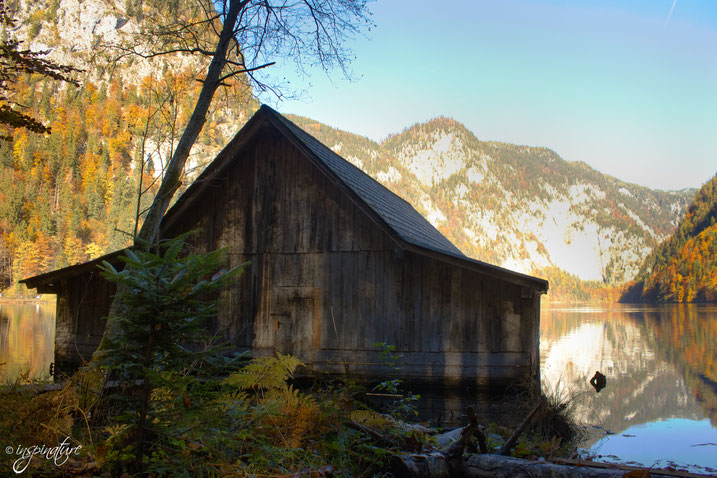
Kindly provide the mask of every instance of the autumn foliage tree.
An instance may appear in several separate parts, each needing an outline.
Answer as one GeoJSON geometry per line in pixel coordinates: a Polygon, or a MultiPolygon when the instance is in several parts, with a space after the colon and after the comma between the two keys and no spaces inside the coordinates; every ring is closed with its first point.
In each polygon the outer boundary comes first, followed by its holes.
{"type": "MultiPolygon", "coordinates": [[[[46,52],[38,52],[22,48],[22,43],[13,37],[10,30],[16,23],[8,11],[5,0],[0,0],[0,125],[11,128],[23,128],[36,133],[50,133],[50,128],[34,117],[24,112],[14,99],[13,88],[19,76],[23,74],[35,74],[78,85],[76,81],[70,76],[78,70],[70,66],[59,65],[45,58],[46,52]]],[[[10,141],[13,137],[6,131],[0,134],[0,140],[10,141]]]]}
{"type": "Polygon", "coordinates": [[[652,252],[645,262],[639,278],[624,297],[626,301],[640,300],[654,302],[717,302],[717,176],[715,176],[698,191],[684,218],[680,222],[677,231],[652,252]]]}

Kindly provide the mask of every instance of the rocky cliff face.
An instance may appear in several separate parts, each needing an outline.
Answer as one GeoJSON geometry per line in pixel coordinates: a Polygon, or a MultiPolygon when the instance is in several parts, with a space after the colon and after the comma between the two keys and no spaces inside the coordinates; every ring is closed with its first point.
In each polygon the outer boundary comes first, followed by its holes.
{"type": "Polygon", "coordinates": [[[141,16],[129,15],[126,10],[127,6],[111,0],[17,0],[7,2],[18,20],[17,33],[33,51],[48,51],[48,58],[57,63],[71,65],[84,70],[83,80],[96,82],[106,80],[108,76],[117,75],[124,81],[130,82],[167,69],[175,72],[187,69],[203,69],[206,65],[192,57],[177,55],[148,59],[129,55],[117,46],[125,48],[142,47],[133,41],[133,36],[142,30],[141,16]]]}

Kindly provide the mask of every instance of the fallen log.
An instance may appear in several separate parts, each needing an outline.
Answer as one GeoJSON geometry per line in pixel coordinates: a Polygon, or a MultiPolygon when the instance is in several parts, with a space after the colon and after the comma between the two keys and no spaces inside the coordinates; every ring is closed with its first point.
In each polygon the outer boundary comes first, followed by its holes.
{"type": "Polygon", "coordinates": [[[396,478],[464,477],[471,478],[491,478],[495,476],[493,473],[473,467],[466,466],[465,459],[462,459],[463,463],[463,467],[459,470],[455,470],[455,465],[450,462],[451,459],[443,452],[431,452],[433,453],[394,456],[390,463],[390,474],[396,478]]]}
{"type": "MultiPolygon", "coordinates": [[[[695,478],[706,478],[710,476],[680,471],[638,467],[624,465],[564,459],[554,459],[556,463],[544,461],[534,461],[494,454],[475,454],[464,457],[463,476],[470,478],[586,478],[609,478],[629,476],[695,478]]],[[[440,452],[425,454],[404,455],[393,459],[391,471],[396,478],[413,478],[452,477],[447,457],[440,452]]]]}
{"type": "Polygon", "coordinates": [[[457,429],[437,437],[437,443],[442,450],[423,455],[401,456],[395,457],[392,463],[392,474],[397,477],[429,477],[434,476],[457,477],[491,477],[490,473],[486,474],[479,470],[467,471],[463,455],[466,448],[471,445],[470,439],[475,435],[478,439],[481,452],[487,452],[485,435],[477,422],[477,417],[472,407],[467,407],[467,415],[469,424],[461,429],[457,429]]]}

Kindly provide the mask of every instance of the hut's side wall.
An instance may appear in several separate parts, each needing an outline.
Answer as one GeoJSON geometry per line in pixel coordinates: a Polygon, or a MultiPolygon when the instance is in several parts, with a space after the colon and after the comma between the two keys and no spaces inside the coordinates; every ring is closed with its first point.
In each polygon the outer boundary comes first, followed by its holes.
{"type": "Polygon", "coordinates": [[[516,285],[430,257],[405,251],[372,220],[369,215],[283,136],[267,131],[223,174],[164,235],[170,236],[193,228],[199,231],[194,241],[199,249],[227,248],[231,265],[251,261],[240,281],[222,293],[220,312],[214,327],[235,346],[253,350],[256,355],[278,352],[297,354],[312,370],[377,377],[396,373],[380,361],[375,342],[394,344],[402,355],[400,375],[420,381],[463,382],[487,384],[537,378],[538,362],[537,347],[538,299],[516,285]]]}
{"type": "Polygon", "coordinates": [[[401,268],[391,274],[398,280],[388,282],[382,296],[391,298],[377,314],[377,322],[371,322],[365,327],[372,340],[359,341],[360,347],[340,347],[336,350],[321,349],[313,354],[313,369],[339,373],[348,370],[351,374],[378,377],[392,376],[397,373],[380,360],[379,351],[370,345],[377,341],[395,345],[400,356],[400,374],[404,379],[448,385],[483,386],[504,385],[538,379],[538,298],[519,286],[495,279],[472,270],[456,266],[425,256],[408,252],[397,264],[401,268]]]}
{"type": "Polygon", "coordinates": [[[57,295],[55,337],[55,375],[59,376],[65,374],[69,375],[85,362],[89,360],[99,344],[103,334],[110,303],[116,287],[100,277],[97,272],[87,274],[62,280],[57,295]]]}

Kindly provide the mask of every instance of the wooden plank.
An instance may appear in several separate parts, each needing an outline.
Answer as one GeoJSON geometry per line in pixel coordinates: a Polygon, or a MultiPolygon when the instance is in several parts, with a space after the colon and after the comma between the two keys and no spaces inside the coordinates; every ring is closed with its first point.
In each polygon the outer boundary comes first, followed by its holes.
{"type": "Polygon", "coordinates": [[[296,233],[297,243],[296,241],[297,252],[308,252],[310,248],[312,198],[315,194],[311,187],[311,172],[307,169],[310,165],[309,161],[296,150],[297,161],[296,170],[296,190],[295,194],[296,200],[296,218],[297,226],[296,233]]]}
{"type": "MultiPolygon", "coordinates": [[[[384,340],[396,345],[398,350],[408,350],[406,336],[408,335],[405,311],[401,309],[403,282],[402,280],[403,270],[403,263],[390,251],[383,250],[382,254],[383,258],[383,267],[382,271],[385,273],[384,292],[383,298],[384,302],[383,310],[386,326],[390,325],[390,330],[385,334],[386,339],[384,340]]],[[[377,267],[377,274],[381,274],[381,269],[377,267]]]]}
{"type": "Polygon", "coordinates": [[[271,274],[272,266],[271,261],[274,255],[264,254],[256,254],[252,263],[252,270],[255,270],[256,279],[252,281],[252,286],[257,288],[252,290],[252,295],[256,297],[259,303],[256,314],[253,318],[253,336],[252,349],[264,349],[272,347],[274,342],[274,325],[271,321],[270,317],[271,309],[271,298],[270,294],[271,274]]]}
{"type": "MultiPolygon", "coordinates": [[[[269,164],[274,162],[275,158],[273,154],[268,154],[265,148],[257,148],[257,177],[259,182],[257,199],[260,229],[257,235],[256,252],[268,252],[268,239],[272,225],[271,208],[272,210],[271,197],[272,193],[276,192],[277,186],[272,177],[271,172],[276,166],[272,163],[270,168],[269,164]]],[[[271,151],[273,153],[273,147],[271,151]]]]}
{"type": "Polygon", "coordinates": [[[484,283],[483,299],[485,304],[485,309],[486,320],[482,322],[486,327],[484,337],[487,342],[487,350],[490,352],[499,352],[502,335],[499,313],[499,305],[500,295],[493,282],[484,283]]]}
{"type": "MultiPolygon", "coordinates": [[[[512,356],[489,354],[450,354],[430,353],[413,353],[403,354],[399,363],[401,377],[405,379],[428,379],[443,383],[446,379],[458,381],[468,380],[489,383],[496,380],[515,380],[528,376],[529,370],[527,354],[512,356]]],[[[379,357],[379,351],[354,351],[342,350],[326,351],[314,351],[313,370],[332,373],[345,373],[348,369],[353,376],[371,378],[396,376],[396,370],[379,357]]]]}
{"type": "Polygon", "coordinates": [[[411,276],[411,287],[408,291],[410,301],[413,313],[413,318],[411,322],[410,335],[411,344],[409,350],[412,351],[421,351],[422,337],[424,330],[422,326],[424,314],[424,309],[422,308],[423,298],[422,290],[421,261],[423,259],[418,256],[413,255],[406,258],[405,264],[409,265],[408,271],[411,276]]]}
{"type": "Polygon", "coordinates": [[[325,224],[324,228],[325,250],[330,251],[339,251],[339,240],[341,224],[340,218],[341,214],[340,202],[341,194],[337,187],[330,181],[326,180],[325,197],[325,205],[324,218],[325,224]]]}
{"type": "Polygon", "coordinates": [[[461,302],[464,310],[463,337],[461,350],[469,352],[481,352],[480,342],[481,340],[480,335],[481,331],[480,326],[480,322],[482,319],[481,304],[479,300],[482,285],[473,272],[466,270],[462,270],[462,297],[461,302]]]}
{"type": "Polygon", "coordinates": [[[347,195],[341,194],[339,201],[339,206],[338,243],[338,250],[343,251],[353,251],[353,221],[354,207],[353,203],[347,195]]]}
{"type": "Polygon", "coordinates": [[[422,330],[426,331],[422,337],[422,350],[425,351],[437,352],[441,350],[442,341],[441,332],[440,314],[441,294],[441,286],[439,280],[439,270],[438,265],[434,260],[426,259],[422,261],[423,266],[421,271],[422,279],[422,287],[421,291],[422,295],[422,330]]]}
{"type": "Polygon", "coordinates": [[[359,313],[359,318],[360,322],[359,327],[360,333],[357,348],[367,350],[373,349],[373,345],[376,334],[376,330],[378,319],[376,307],[376,298],[377,290],[380,285],[376,283],[375,262],[375,253],[366,251],[362,251],[358,253],[359,267],[359,272],[356,276],[360,278],[359,313]]]}
{"type": "Polygon", "coordinates": [[[243,166],[244,180],[243,178],[244,187],[242,194],[243,202],[242,206],[244,218],[245,218],[242,225],[243,229],[241,235],[244,240],[244,246],[240,249],[244,252],[250,253],[254,251],[254,237],[255,231],[253,230],[256,225],[253,202],[253,196],[255,185],[255,181],[253,169],[255,162],[252,158],[247,158],[243,161],[244,167],[243,166]]]}
{"type": "Polygon", "coordinates": [[[467,319],[466,310],[466,305],[463,301],[463,269],[452,266],[451,270],[450,305],[450,312],[446,351],[455,352],[462,351],[465,332],[466,328],[465,323],[467,319]]]}
{"type": "Polygon", "coordinates": [[[310,247],[310,251],[324,251],[326,243],[325,235],[326,217],[326,178],[324,174],[311,164],[312,182],[312,193],[314,197],[311,204],[310,247]]]}
{"type": "Polygon", "coordinates": [[[440,295],[439,300],[439,315],[438,328],[440,337],[440,341],[438,351],[447,351],[450,347],[450,329],[452,325],[451,314],[451,303],[452,271],[453,267],[447,264],[439,264],[438,274],[440,295]]]}
{"type": "Polygon", "coordinates": [[[250,199],[251,223],[250,234],[251,240],[249,246],[248,252],[259,252],[259,248],[258,244],[260,235],[264,227],[263,220],[263,212],[260,199],[261,195],[261,189],[264,185],[261,184],[261,178],[258,177],[259,171],[258,162],[258,151],[255,150],[250,153],[251,157],[251,179],[252,177],[251,189],[252,193],[250,199]]]}
{"type": "Polygon", "coordinates": [[[345,301],[343,295],[344,284],[342,280],[343,275],[342,266],[342,253],[330,252],[329,269],[329,281],[327,282],[328,292],[326,293],[325,312],[327,320],[324,322],[325,328],[321,331],[325,341],[322,347],[325,348],[336,349],[340,348],[341,340],[341,335],[347,333],[343,328],[339,330],[340,320],[344,314],[345,301]]]}
{"type": "Polygon", "coordinates": [[[384,233],[380,227],[375,223],[373,221],[369,221],[372,227],[370,229],[371,233],[370,244],[369,248],[372,250],[385,250],[384,241],[384,233]]]}
{"type": "Polygon", "coordinates": [[[299,252],[301,220],[304,212],[299,210],[299,185],[298,181],[299,171],[299,154],[295,147],[287,141],[283,141],[285,150],[286,170],[287,173],[286,178],[287,181],[286,188],[288,195],[287,215],[284,217],[287,222],[283,225],[289,233],[284,234],[288,237],[287,247],[283,252],[299,252]]]}
{"type": "Polygon", "coordinates": [[[313,362],[313,353],[316,351],[321,349],[321,345],[323,316],[323,302],[322,289],[318,287],[313,287],[313,300],[314,304],[312,322],[311,358],[310,362],[313,362]]]}
{"type": "Polygon", "coordinates": [[[371,246],[371,231],[377,226],[367,217],[365,212],[361,208],[354,206],[353,237],[353,249],[356,250],[363,251],[370,250],[371,246]]]}
{"type": "Polygon", "coordinates": [[[369,265],[368,280],[372,282],[373,295],[369,305],[369,321],[366,328],[365,337],[366,344],[368,349],[374,349],[374,344],[378,341],[388,341],[395,345],[396,343],[396,334],[389,333],[389,328],[392,332],[399,325],[396,317],[389,317],[385,309],[385,296],[388,292],[388,288],[389,278],[391,271],[384,268],[384,255],[383,251],[371,251],[369,254],[369,265]]]}
{"type": "Polygon", "coordinates": [[[343,278],[349,295],[348,299],[351,306],[346,309],[349,313],[347,322],[350,333],[346,342],[346,348],[354,350],[358,349],[359,345],[362,341],[363,328],[363,319],[361,315],[361,309],[363,300],[362,281],[361,273],[365,275],[365,267],[362,262],[360,253],[358,251],[345,254],[350,258],[348,261],[352,268],[347,276],[343,278]]]}
{"type": "MultiPolygon", "coordinates": [[[[473,381],[475,385],[491,387],[501,381],[505,385],[516,382],[527,376],[527,367],[512,367],[502,366],[470,368],[461,366],[439,366],[417,365],[406,365],[400,367],[400,376],[405,380],[419,380],[444,385],[450,380],[461,386],[466,381],[473,381]]],[[[387,377],[396,377],[396,369],[386,365],[376,364],[353,363],[342,361],[339,354],[336,360],[329,362],[314,361],[311,368],[316,373],[344,374],[349,369],[351,376],[373,379],[383,379],[387,377]]]]}
{"type": "Polygon", "coordinates": [[[301,254],[297,254],[297,275],[296,273],[297,280],[296,284],[300,286],[313,287],[314,285],[314,278],[317,273],[316,263],[319,255],[311,253],[303,253],[301,254]]]}
{"type": "MultiPolygon", "coordinates": [[[[478,353],[460,352],[409,352],[401,354],[398,366],[411,365],[420,365],[425,364],[433,366],[449,364],[470,367],[502,366],[513,367],[530,366],[530,357],[528,352],[502,352],[498,353],[482,352],[478,353]]],[[[363,351],[359,350],[343,350],[339,352],[332,350],[320,350],[315,352],[314,356],[317,361],[328,361],[340,354],[342,358],[353,363],[381,363],[380,349],[363,351]]]]}
{"type": "MultiPolygon", "coordinates": [[[[314,319],[314,303],[313,298],[305,298],[292,298],[290,301],[291,325],[291,348],[289,352],[305,363],[310,363],[312,359],[313,327],[314,319]]],[[[313,295],[313,289],[311,289],[311,295],[313,295]]]]}

